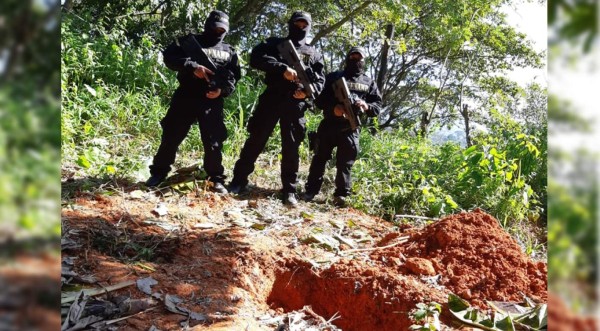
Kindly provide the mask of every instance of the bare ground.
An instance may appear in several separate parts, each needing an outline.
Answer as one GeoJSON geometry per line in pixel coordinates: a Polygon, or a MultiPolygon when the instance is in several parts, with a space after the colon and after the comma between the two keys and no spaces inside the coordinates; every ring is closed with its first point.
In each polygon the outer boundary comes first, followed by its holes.
{"type": "MultiPolygon", "coordinates": [[[[107,286],[125,281],[151,277],[158,282],[152,289],[157,308],[143,312],[111,325],[121,330],[176,330],[187,324],[195,330],[279,330],[282,326],[303,323],[304,329],[383,330],[407,330],[412,323],[408,313],[418,303],[438,302],[445,303],[449,292],[456,293],[477,307],[486,308],[486,300],[520,301],[523,294],[541,302],[547,302],[546,263],[531,261],[492,216],[480,211],[453,215],[419,228],[399,226],[350,208],[335,208],[326,201],[303,203],[293,210],[283,206],[274,191],[255,187],[247,194],[238,197],[218,195],[208,191],[203,182],[178,192],[172,190],[150,191],[138,184],[80,180],[63,182],[62,224],[63,228],[63,259],[70,259],[72,271],[81,276],[93,276],[96,282],[92,287],[107,286]],[[167,295],[183,299],[179,306],[203,316],[199,321],[168,311],[164,304],[167,295]],[[161,217],[155,211],[158,205],[168,213],[161,217]]],[[[136,299],[150,298],[133,285],[111,293],[108,296],[124,295],[136,299]]],[[[455,328],[445,306],[442,321],[447,329],[455,328]]],[[[63,292],[78,283],[67,279],[63,292]]]]}

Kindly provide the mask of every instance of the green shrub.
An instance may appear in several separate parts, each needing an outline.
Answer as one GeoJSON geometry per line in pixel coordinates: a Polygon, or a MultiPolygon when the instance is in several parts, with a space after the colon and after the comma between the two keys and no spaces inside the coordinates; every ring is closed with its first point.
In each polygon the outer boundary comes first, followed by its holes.
{"type": "MultiPolygon", "coordinates": [[[[361,151],[353,169],[355,195],[350,199],[353,206],[366,212],[390,218],[398,214],[424,215],[434,217],[479,207],[491,213],[507,227],[515,226],[524,220],[535,219],[545,212],[546,156],[545,128],[536,131],[492,110],[488,132],[473,137],[474,145],[466,149],[453,142],[435,146],[428,140],[411,136],[403,131],[382,131],[372,134],[363,129],[360,137],[361,151]]],[[[169,99],[176,86],[175,73],[165,68],[160,56],[161,45],[143,34],[134,41],[128,41],[118,23],[108,31],[81,18],[65,15],[62,27],[63,36],[62,53],[62,152],[65,166],[77,166],[81,176],[112,176],[142,180],[146,174],[149,161],[156,151],[161,135],[159,122],[167,110],[169,99]]],[[[246,124],[264,87],[255,71],[247,69],[247,52],[239,56],[245,72],[234,93],[226,99],[224,114],[229,136],[224,145],[224,162],[226,173],[230,172],[247,137],[246,124]]],[[[259,160],[261,165],[250,180],[279,183],[280,137],[276,129],[259,160]]],[[[180,148],[176,166],[194,163],[202,159],[202,147],[196,125],[180,148]]],[[[302,181],[306,178],[306,172],[312,156],[306,143],[300,147],[302,181]]],[[[335,171],[333,161],[326,170],[323,194],[332,194],[335,171]]],[[[307,128],[314,131],[323,116],[307,113],[307,128]]]]}

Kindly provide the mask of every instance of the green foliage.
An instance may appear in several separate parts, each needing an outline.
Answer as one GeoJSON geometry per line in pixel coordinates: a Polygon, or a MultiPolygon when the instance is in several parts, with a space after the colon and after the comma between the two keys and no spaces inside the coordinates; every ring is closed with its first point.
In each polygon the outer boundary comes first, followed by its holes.
{"type": "MultiPolygon", "coordinates": [[[[57,180],[60,175],[60,156],[59,152],[60,136],[60,106],[58,86],[58,77],[59,55],[55,51],[59,46],[58,22],[54,14],[58,12],[59,4],[50,2],[8,0],[0,3],[0,33],[2,37],[2,55],[0,75],[0,242],[10,237],[31,244],[31,249],[35,249],[39,239],[56,238],[60,233],[59,203],[60,187],[57,180]]],[[[13,249],[9,245],[7,253],[13,249]]]]}
{"type": "MultiPolygon", "coordinates": [[[[390,47],[388,71],[381,87],[385,106],[380,122],[383,127],[416,127],[424,110],[431,113],[430,120],[438,124],[446,124],[456,119],[455,108],[461,104],[463,95],[478,104],[483,104],[490,92],[478,79],[496,77],[499,71],[528,66],[542,67],[542,57],[533,50],[526,36],[508,25],[500,7],[507,4],[507,0],[482,1],[477,0],[443,1],[431,0],[389,1],[345,1],[305,2],[301,8],[313,14],[312,41],[324,55],[327,71],[339,69],[349,46],[363,45],[371,56],[366,60],[368,68],[374,78],[380,75],[381,52],[385,39],[385,25],[393,24],[396,32],[389,42],[390,47]]],[[[283,0],[274,2],[254,1],[204,1],[180,0],[153,2],[137,0],[118,0],[109,2],[94,0],[73,2],[65,12],[65,21],[82,17],[84,21],[93,22],[93,27],[88,23],[77,29],[92,38],[105,37],[123,42],[105,43],[107,59],[125,63],[129,59],[135,59],[135,54],[126,54],[131,46],[148,43],[163,47],[177,36],[188,32],[201,30],[206,14],[215,7],[229,13],[231,30],[226,39],[244,55],[255,45],[269,36],[282,36],[287,34],[287,21],[291,12],[298,9],[297,1],[283,0]]],[[[98,49],[89,49],[89,39],[74,47],[83,58],[93,56],[98,49]]],[[[134,81],[129,81],[125,70],[114,70],[107,73],[121,77],[126,84],[140,83],[145,80],[136,76],[134,81]]],[[[85,67],[101,75],[101,69],[85,67]]],[[[249,76],[258,77],[257,72],[249,71],[249,76]]],[[[94,75],[84,75],[89,79],[94,80],[94,75]]],[[[145,72],[150,75],[157,75],[149,71],[145,72]]],[[[112,63],[109,69],[116,69],[112,63]]]]}
{"type": "Polygon", "coordinates": [[[453,143],[436,146],[425,140],[408,136],[398,132],[380,132],[374,137],[363,131],[361,138],[361,152],[353,170],[355,195],[352,200],[355,206],[370,213],[389,217],[398,214],[427,215],[435,218],[461,210],[469,210],[477,207],[485,209],[509,227],[515,226],[522,220],[536,220],[544,211],[546,170],[545,165],[545,150],[541,150],[540,138],[522,133],[524,128],[515,123],[500,124],[488,134],[480,134],[474,146],[464,149],[453,143]]]}
{"type": "Polygon", "coordinates": [[[439,315],[441,312],[442,308],[440,304],[436,302],[432,302],[428,304],[422,303],[418,303],[416,309],[412,310],[408,315],[417,323],[423,323],[421,324],[415,324],[410,326],[409,330],[432,331],[436,331],[440,330],[441,326],[439,320],[439,315]]]}
{"type": "Polygon", "coordinates": [[[548,188],[550,218],[548,224],[548,242],[552,244],[548,248],[548,277],[550,288],[558,293],[563,293],[570,301],[573,309],[579,310],[593,299],[590,295],[592,286],[596,283],[598,272],[597,225],[598,209],[598,178],[595,171],[598,164],[597,156],[581,151],[577,151],[571,160],[564,156],[554,156],[551,161],[552,177],[556,179],[550,182],[548,188]],[[579,285],[575,291],[573,284],[579,285]]]}
{"type": "Polygon", "coordinates": [[[476,189],[484,197],[491,208],[490,212],[495,215],[505,224],[509,220],[517,220],[528,219],[537,220],[546,209],[544,204],[546,195],[545,191],[547,174],[546,168],[547,158],[545,143],[545,134],[536,136],[525,134],[526,128],[506,117],[495,114],[495,119],[490,126],[491,134],[478,136],[474,140],[476,144],[463,152],[464,158],[462,171],[458,175],[457,187],[462,194],[458,201],[468,201],[467,205],[478,205],[482,202],[476,200],[478,195],[474,196],[466,193],[476,189]]]}
{"type": "Polygon", "coordinates": [[[442,173],[444,168],[449,169],[453,156],[441,157],[438,153],[451,150],[459,150],[456,145],[447,145],[444,149],[439,149],[425,141],[390,132],[381,132],[375,137],[369,136],[364,130],[361,136],[361,152],[357,161],[353,168],[354,184],[354,189],[357,193],[353,200],[356,206],[368,212],[375,214],[392,216],[396,214],[407,214],[437,216],[457,210],[458,206],[442,187],[440,182],[449,174],[442,173]],[[374,172],[373,169],[382,169],[374,172]]]}
{"type": "Polygon", "coordinates": [[[56,101],[46,97],[41,98],[19,89],[9,89],[5,88],[0,94],[0,144],[0,226],[10,233],[16,231],[17,236],[39,236],[58,235],[60,231],[57,200],[60,194],[60,187],[55,184],[59,174],[59,164],[60,156],[57,149],[59,127],[58,118],[60,109],[56,101]],[[27,111],[24,111],[23,99],[28,99],[27,111]]]}
{"type": "Polygon", "coordinates": [[[527,330],[547,330],[547,304],[536,304],[532,302],[527,298],[524,306],[516,305],[518,313],[512,313],[498,308],[492,303],[489,304],[496,310],[490,316],[481,310],[471,306],[468,302],[459,297],[454,294],[450,293],[448,299],[448,307],[453,316],[466,325],[489,331],[504,331],[527,330]]]}
{"type": "Polygon", "coordinates": [[[562,131],[565,132],[575,131],[584,132],[590,132],[591,128],[591,122],[589,119],[582,117],[580,113],[578,113],[571,102],[566,100],[561,99],[555,95],[550,95],[548,99],[548,117],[557,133],[562,131]]]}
{"type": "MultiPolygon", "coordinates": [[[[545,119],[541,117],[532,124],[513,121],[506,115],[509,110],[519,113],[513,102],[522,91],[508,81],[487,79],[493,97],[480,111],[490,113],[483,117],[490,130],[473,138],[474,145],[465,150],[454,142],[436,146],[424,138],[417,138],[402,130],[380,130],[374,125],[372,136],[366,129],[361,132],[361,151],[353,169],[355,195],[350,199],[353,206],[370,213],[390,218],[398,214],[426,215],[436,217],[479,207],[491,213],[509,228],[517,228],[521,221],[534,220],[545,211],[545,119]]],[[[163,66],[159,52],[164,45],[159,34],[152,32],[131,35],[135,22],[125,17],[119,19],[100,16],[91,7],[63,15],[62,36],[62,64],[61,87],[63,92],[62,145],[64,164],[77,170],[78,175],[91,176],[124,177],[139,180],[146,179],[148,162],[157,149],[161,133],[159,122],[166,112],[169,98],[177,84],[174,73],[163,66]]],[[[490,14],[491,3],[472,0],[458,3],[416,1],[405,6],[370,4],[371,14],[353,18],[355,23],[365,26],[360,38],[368,39],[381,30],[373,24],[371,15],[409,27],[402,35],[403,49],[396,52],[410,52],[421,45],[414,42],[425,35],[431,43],[426,46],[458,47],[474,36],[492,28],[482,23],[466,22],[476,12],[468,4],[477,3],[479,15],[490,14]],[[411,26],[408,22],[422,15],[430,24],[411,26]],[[396,22],[398,13],[406,13],[405,21],[396,22]],[[448,29],[458,23],[460,27],[448,29]]],[[[247,137],[246,125],[263,87],[257,72],[247,68],[248,52],[240,51],[244,74],[233,95],[226,99],[224,114],[229,135],[223,148],[226,173],[231,170],[247,137]]],[[[275,186],[279,180],[276,174],[280,157],[280,134],[274,134],[267,145],[251,180],[275,186]]],[[[197,126],[180,147],[176,166],[193,164],[203,156],[197,126]]],[[[335,5],[328,3],[325,10],[333,11],[329,17],[320,9],[314,8],[314,18],[333,25],[357,4],[343,1],[335,5]]],[[[266,29],[285,22],[285,13],[267,5],[262,10],[271,21],[257,20],[257,30],[277,34],[283,31],[266,29]]],[[[504,27],[494,33],[494,48],[525,46],[514,42],[523,37],[504,27]]],[[[409,84],[426,79],[440,79],[426,66],[405,69],[418,70],[421,77],[414,82],[407,71],[398,74],[409,84]]],[[[322,47],[331,68],[342,58],[344,51],[325,42],[322,47]]],[[[328,39],[354,43],[358,37],[343,29],[328,35],[328,39]]],[[[236,36],[234,31],[229,37],[243,45],[263,39],[265,35],[236,36]]],[[[324,194],[331,193],[335,170],[332,162],[325,175],[324,194]]],[[[419,94],[429,99],[439,89],[431,84],[421,84],[419,94]]],[[[450,108],[457,91],[448,89],[443,93],[442,103],[450,108]]],[[[303,143],[300,149],[302,167],[307,166],[312,155],[303,143]]],[[[307,114],[307,129],[315,129],[322,116],[307,114]]],[[[443,57],[444,48],[432,55],[439,64],[443,57]]],[[[422,101],[429,107],[432,100],[411,100],[411,106],[422,101]]],[[[523,49],[531,65],[537,59],[523,49]]],[[[173,37],[177,30],[171,29],[163,32],[173,37]]],[[[539,107],[532,110],[532,119],[539,114],[539,107]]],[[[230,8],[238,8],[242,3],[233,1],[230,8]]],[[[426,47],[409,56],[432,50],[426,47]]],[[[288,2],[281,2],[282,8],[289,10],[288,2]]],[[[415,125],[407,115],[407,126],[415,125]]],[[[485,62],[477,65],[484,67],[492,64],[485,62]]],[[[401,104],[388,106],[401,108],[401,104]]]]}
{"type": "MultiPolygon", "coordinates": [[[[560,0],[550,0],[548,3],[548,21],[551,28],[557,30],[558,36],[561,40],[578,41],[582,45],[585,52],[589,52],[593,48],[594,41],[597,37],[598,33],[597,29],[598,25],[598,5],[597,1],[589,0],[576,0],[572,1],[560,0]]],[[[556,42],[556,37],[549,40],[551,43],[556,42]]]]}
{"type": "Polygon", "coordinates": [[[64,15],[61,27],[62,38],[61,51],[61,87],[64,91],[69,88],[76,88],[72,93],[77,94],[77,88],[84,88],[93,96],[98,96],[104,85],[115,86],[125,90],[145,92],[149,95],[158,95],[165,98],[169,96],[174,85],[175,79],[161,63],[163,59],[158,51],[160,47],[150,35],[144,35],[136,41],[128,39],[124,27],[120,25],[111,26],[110,30],[93,21],[90,14],[85,12],[80,15],[64,15]]]}

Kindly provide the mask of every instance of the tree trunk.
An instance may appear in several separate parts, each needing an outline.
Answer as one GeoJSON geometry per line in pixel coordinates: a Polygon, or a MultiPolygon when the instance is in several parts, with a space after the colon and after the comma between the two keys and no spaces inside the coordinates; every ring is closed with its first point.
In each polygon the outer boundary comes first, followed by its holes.
{"type": "Polygon", "coordinates": [[[462,116],[463,116],[465,128],[466,140],[466,144],[467,148],[471,146],[472,146],[472,144],[470,136],[470,128],[469,124],[470,120],[470,116],[467,104],[464,104],[462,110],[460,111],[462,116]]]}
{"type": "Polygon", "coordinates": [[[422,114],[420,124],[420,133],[419,131],[420,136],[424,138],[427,136],[428,130],[428,125],[430,124],[431,120],[429,113],[427,111],[423,111],[422,114]]]}
{"type": "Polygon", "coordinates": [[[12,20],[11,28],[8,30],[12,32],[12,38],[8,39],[9,44],[6,48],[8,49],[8,56],[6,60],[5,69],[4,73],[1,73],[0,78],[2,82],[11,81],[23,68],[23,59],[26,47],[31,39],[33,27],[31,20],[31,7],[32,1],[27,1],[25,6],[21,10],[21,14],[12,20]]]}
{"type": "Polygon", "coordinates": [[[381,56],[381,60],[379,74],[377,77],[377,85],[379,90],[383,95],[383,89],[386,77],[387,72],[388,60],[388,54],[391,42],[394,35],[394,25],[389,23],[386,27],[385,38],[384,42],[382,46],[381,56]]]}
{"type": "Polygon", "coordinates": [[[253,21],[257,13],[268,1],[254,0],[250,0],[236,12],[230,15],[230,24],[233,26],[238,24],[243,19],[252,18],[253,21]]]}

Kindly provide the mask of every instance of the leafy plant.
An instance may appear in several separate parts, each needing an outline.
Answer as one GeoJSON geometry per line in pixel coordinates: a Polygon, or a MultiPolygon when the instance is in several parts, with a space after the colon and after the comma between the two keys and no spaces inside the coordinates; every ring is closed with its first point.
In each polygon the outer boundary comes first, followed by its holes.
{"type": "Polygon", "coordinates": [[[440,304],[436,302],[432,302],[427,304],[423,303],[418,303],[416,306],[417,308],[408,313],[411,319],[420,324],[415,324],[410,326],[409,330],[432,331],[436,331],[441,330],[441,325],[439,320],[439,316],[441,312],[442,308],[440,304]]]}
{"type": "MultiPolygon", "coordinates": [[[[544,120],[534,106],[527,118],[536,118],[533,124],[511,120],[512,114],[520,114],[518,89],[507,80],[482,79],[493,103],[482,105],[480,112],[490,114],[479,118],[490,130],[473,136],[473,145],[466,149],[454,141],[439,145],[408,131],[419,122],[410,114],[400,123],[381,115],[376,124],[361,131],[359,156],[353,168],[353,195],[349,201],[355,208],[390,219],[398,213],[438,217],[479,207],[501,220],[506,229],[521,229],[521,222],[537,219],[545,214],[546,150],[544,120]],[[408,129],[381,129],[387,125],[403,127],[408,129]],[[494,89],[508,92],[496,93],[494,89]]],[[[179,16],[187,0],[172,1],[173,12],[163,14],[181,19],[179,28],[166,23],[162,31],[147,28],[156,24],[153,17],[128,16],[136,8],[143,11],[147,4],[140,2],[129,8],[121,0],[109,5],[94,2],[85,7],[77,5],[63,15],[61,55],[62,66],[61,77],[62,101],[61,133],[63,164],[81,176],[122,177],[142,180],[161,139],[160,121],[169,106],[169,99],[177,84],[174,72],[165,68],[159,53],[163,46],[200,18],[210,6],[193,4],[188,18],[179,16]]],[[[224,117],[229,136],[223,146],[223,159],[226,175],[230,172],[247,137],[246,125],[264,88],[261,75],[248,68],[249,48],[264,36],[250,34],[246,36],[230,35],[228,41],[236,41],[243,73],[234,93],[225,100],[224,117]]],[[[467,1],[460,4],[427,3],[433,13],[424,18],[432,25],[419,26],[405,35],[397,50],[411,56],[427,50],[431,45],[414,44],[416,36],[429,37],[443,33],[434,45],[444,43],[457,51],[469,35],[481,34],[489,25],[465,23],[463,29],[443,30],[468,10],[467,1]],[[431,15],[437,15],[436,7],[445,22],[437,22],[431,15]]],[[[408,105],[393,94],[400,93],[414,106],[433,108],[431,97],[440,92],[439,113],[449,111],[456,93],[449,90],[441,91],[425,81],[439,79],[428,65],[406,68],[407,89],[388,91],[386,108],[401,111],[408,105]],[[413,101],[415,88],[425,100],[413,101]],[[415,81],[415,69],[425,76],[415,81]]],[[[281,135],[274,133],[257,162],[257,167],[250,180],[260,185],[273,186],[279,181],[277,167],[281,157],[281,135]]],[[[179,148],[175,168],[197,163],[202,157],[203,150],[196,125],[179,148]]],[[[381,19],[395,20],[393,13],[405,12],[410,15],[421,4],[417,1],[402,8],[377,4],[372,8],[381,19]]],[[[492,29],[494,50],[508,42],[517,46],[522,37],[510,29],[492,29]],[[511,32],[505,39],[499,31],[511,32]]],[[[335,4],[327,4],[328,9],[312,8],[314,17],[323,16],[333,25],[340,10],[335,4]]],[[[329,70],[337,69],[333,63],[344,57],[323,39],[322,51],[327,55],[329,70]]],[[[335,176],[334,161],[326,169],[322,195],[331,196],[335,176]]],[[[268,22],[257,22],[257,30],[276,33],[280,31],[275,21],[281,17],[276,15],[268,22]]],[[[307,169],[312,156],[305,143],[300,145],[301,169],[307,169]]],[[[366,39],[379,28],[359,17],[357,23],[367,28],[361,38],[366,39]]],[[[323,116],[307,113],[307,129],[315,130],[323,116]]],[[[332,31],[330,37],[344,44],[356,37],[332,31]]],[[[528,63],[538,61],[527,49],[518,50],[528,63]]],[[[545,91],[538,90],[531,93],[537,103],[545,91]]],[[[477,15],[491,14],[487,4],[477,15]]],[[[457,71],[464,58],[447,69],[457,71]]],[[[236,12],[239,2],[231,3],[231,12],[236,12]]],[[[300,183],[306,178],[306,171],[300,171],[300,183]]],[[[524,242],[536,242],[530,238],[524,238],[524,242]]],[[[435,123],[430,130],[441,127],[435,123]]]]}
{"type": "Polygon", "coordinates": [[[491,303],[491,305],[496,311],[490,316],[478,309],[470,306],[468,302],[451,293],[448,299],[448,306],[452,314],[463,323],[472,326],[485,330],[494,331],[536,330],[547,330],[547,304],[536,304],[527,299],[524,306],[518,305],[513,305],[514,309],[519,312],[509,312],[491,303]]]}

